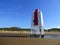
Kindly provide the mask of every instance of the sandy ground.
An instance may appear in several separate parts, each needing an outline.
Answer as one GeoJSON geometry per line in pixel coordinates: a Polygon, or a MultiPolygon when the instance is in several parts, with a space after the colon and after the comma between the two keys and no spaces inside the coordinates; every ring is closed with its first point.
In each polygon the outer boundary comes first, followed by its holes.
{"type": "Polygon", "coordinates": [[[53,39],[41,38],[25,38],[13,37],[0,37],[0,45],[60,45],[60,39],[53,39]]]}
{"type": "MultiPolygon", "coordinates": [[[[0,32],[0,40],[0,45],[60,45],[60,38],[35,38],[23,37],[1,37],[2,36],[12,36],[10,35],[15,36],[29,36],[29,33],[27,32],[18,32],[14,31],[16,32],[10,32],[12,31],[9,32],[5,31],[7,32],[2,31],[4,32],[0,32]]],[[[45,34],[51,34],[49,35],[55,34],[59,34],[60,36],[60,32],[45,32],[45,34]]]]}
{"type": "MultiPolygon", "coordinates": [[[[30,36],[30,32],[22,31],[23,32],[19,31],[0,31],[0,36],[30,36]]],[[[45,35],[60,35],[60,32],[45,32],[44,36],[45,35]]]]}
{"type": "MultiPolygon", "coordinates": [[[[31,32],[23,31],[0,31],[0,33],[24,33],[27,34],[25,33],[29,34],[31,32]]],[[[60,32],[45,32],[45,34],[60,34],[60,32]]]]}

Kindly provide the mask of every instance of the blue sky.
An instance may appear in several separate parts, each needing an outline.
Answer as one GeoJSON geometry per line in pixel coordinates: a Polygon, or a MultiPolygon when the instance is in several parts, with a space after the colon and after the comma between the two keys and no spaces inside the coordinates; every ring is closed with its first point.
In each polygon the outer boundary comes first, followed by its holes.
{"type": "Polygon", "coordinates": [[[31,19],[32,13],[37,7],[40,11],[41,9],[43,13],[44,23],[44,27],[45,29],[57,27],[60,27],[60,0],[0,0],[0,27],[17,27],[26,28],[30,28],[31,26],[31,19]]]}

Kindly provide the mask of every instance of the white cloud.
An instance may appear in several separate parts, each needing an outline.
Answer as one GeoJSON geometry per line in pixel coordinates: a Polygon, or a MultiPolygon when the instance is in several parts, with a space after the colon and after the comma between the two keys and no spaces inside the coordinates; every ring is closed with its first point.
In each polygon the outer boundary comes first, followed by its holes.
{"type": "Polygon", "coordinates": [[[60,28],[60,26],[56,26],[58,27],[53,27],[56,28],[60,28]]]}

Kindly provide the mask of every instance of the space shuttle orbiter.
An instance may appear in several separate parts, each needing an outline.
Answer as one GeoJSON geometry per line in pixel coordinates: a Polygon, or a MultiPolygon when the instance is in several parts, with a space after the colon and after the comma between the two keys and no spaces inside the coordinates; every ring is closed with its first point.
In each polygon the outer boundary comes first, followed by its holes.
{"type": "Polygon", "coordinates": [[[33,37],[40,37],[41,34],[41,38],[44,38],[44,32],[43,25],[43,21],[42,12],[37,9],[36,8],[34,12],[33,12],[31,24],[31,34],[30,32],[32,38],[33,37]]]}

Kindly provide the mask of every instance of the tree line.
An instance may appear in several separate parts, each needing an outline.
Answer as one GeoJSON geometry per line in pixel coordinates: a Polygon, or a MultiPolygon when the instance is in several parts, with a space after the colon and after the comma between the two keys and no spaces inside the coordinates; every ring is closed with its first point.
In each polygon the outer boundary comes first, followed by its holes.
{"type": "MultiPolygon", "coordinates": [[[[25,28],[13,27],[9,27],[11,28],[0,28],[0,31],[4,30],[5,31],[30,31],[30,29],[28,28],[25,29],[25,28]]],[[[60,32],[60,29],[58,28],[53,28],[46,30],[45,28],[44,31],[51,32],[60,32]]]]}

